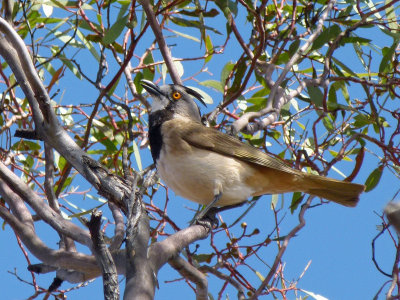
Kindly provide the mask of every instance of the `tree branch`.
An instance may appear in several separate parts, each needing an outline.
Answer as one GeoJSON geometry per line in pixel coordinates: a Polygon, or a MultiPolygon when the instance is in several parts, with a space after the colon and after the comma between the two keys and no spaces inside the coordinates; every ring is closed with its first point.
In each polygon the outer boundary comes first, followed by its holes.
{"type": "Polygon", "coordinates": [[[225,274],[221,272],[216,268],[205,265],[199,267],[199,270],[205,272],[210,273],[221,279],[230,283],[233,287],[237,289],[238,293],[238,299],[240,300],[244,300],[245,298],[244,290],[241,284],[236,281],[233,277],[225,274]]]}
{"type": "Polygon", "coordinates": [[[208,282],[206,276],[201,272],[180,256],[177,256],[171,259],[170,259],[168,263],[184,277],[188,279],[196,284],[196,300],[208,300],[208,282]]]}
{"type": "Polygon", "coordinates": [[[127,261],[126,268],[126,287],[124,295],[125,300],[137,299],[140,300],[153,299],[156,285],[156,275],[148,253],[148,242],[150,238],[150,230],[149,219],[142,200],[143,194],[148,187],[152,185],[155,172],[151,172],[143,181],[139,190],[137,187],[139,176],[136,177],[133,183],[132,191],[129,203],[127,203],[128,210],[127,217],[126,242],[126,257],[127,261]]]}
{"type": "Polygon", "coordinates": [[[275,259],[270,271],[263,281],[262,283],[252,296],[251,296],[249,300],[253,300],[257,299],[259,295],[263,293],[265,288],[269,285],[270,281],[275,274],[282,257],[286,250],[288,246],[290,240],[297,235],[297,234],[306,224],[304,216],[311,203],[313,196],[309,196],[307,202],[303,204],[298,216],[299,222],[288,234],[284,239],[282,243],[278,253],[275,259]]]}
{"type": "Polygon", "coordinates": [[[62,250],[54,250],[48,247],[38,238],[33,229],[27,226],[21,222],[4,207],[0,205],[0,215],[13,229],[32,254],[40,260],[46,263],[47,265],[56,266],[60,268],[77,270],[88,274],[95,273],[99,276],[99,269],[93,257],[84,254],[62,250]]]}
{"type": "MultiPolygon", "coordinates": [[[[247,126],[246,131],[252,133],[264,128],[276,121],[283,106],[291,100],[293,96],[286,95],[285,90],[280,86],[285,79],[287,74],[309,48],[322,31],[324,22],[325,22],[331,10],[336,2],[336,0],[332,0],[328,3],[327,7],[318,22],[317,28],[315,30],[306,41],[303,46],[296,51],[287,63],[276,81],[274,82],[271,78],[272,71],[275,67],[273,65],[263,62],[259,62],[259,66],[265,69],[266,80],[271,90],[268,99],[266,108],[257,112],[244,113],[241,117],[232,124],[232,130],[234,134],[242,130],[247,126]],[[270,115],[261,121],[251,125],[248,122],[253,119],[259,118],[268,113],[270,113],[270,115]]],[[[306,83],[300,82],[300,85],[299,89],[303,89],[306,83]]]]}
{"type": "Polygon", "coordinates": [[[115,224],[114,236],[113,237],[111,243],[109,247],[110,251],[119,249],[121,246],[125,237],[125,225],[123,216],[120,210],[116,205],[111,202],[108,202],[108,205],[111,211],[115,224]]]}
{"type": "MultiPolygon", "coordinates": [[[[111,176],[106,176],[112,173],[107,171],[102,173],[105,177],[98,178],[96,173],[87,168],[90,160],[84,151],[76,144],[62,127],[59,122],[51,105],[50,99],[34,68],[28,52],[22,40],[12,27],[3,19],[0,18],[0,30],[4,35],[0,36],[0,55],[2,55],[10,66],[31,106],[35,123],[37,136],[54,148],[81,174],[104,195],[110,200],[123,207],[122,203],[124,198],[129,197],[129,188],[126,187],[123,179],[111,176]],[[111,183],[111,179],[114,179],[111,183]]],[[[122,73],[126,65],[122,65],[119,73],[122,73]]],[[[133,52],[133,45],[129,50],[133,52]]],[[[107,170],[103,166],[102,170],[107,170]]]]}
{"type": "MultiPolygon", "coordinates": [[[[15,174],[0,162],[0,184],[6,184],[12,188],[22,199],[32,207],[42,220],[46,222],[58,232],[71,238],[91,248],[92,244],[89,233],[71,222],[65,219],[45,204],[43,200],[15,174]]],[[[0,191],[1,195],[7,195],[7,190],[4,189],[0,191]]]]}
{"type": "Polygon", "coordinates": [[[114,300],[119,300],[119,288],[117,272],[116,267],[113,260],[111,255],[105,243],[104,239],[104,235],[101,229],[101,224],[102,212],[95,209],[92,213],[90,221],[87,223],[91,236],[93,244],[93,251],[97,261],[100,266],[102,272],[103,280],[104,299],[111,300],[116,299],[114,300]]]}
{"type": "Polygon", "coordinates": [[[162,266],[179,253],[186,247],[190,244],[198,240],[203,239],[207,237],[209,233],[209,229],[201,225],[194,225],[179,231],[168,237],[164,240],[151,245],[150,247],[148,256],[154,266],[154,270],[158,271],[162,266]]]}
{"type": "Polygon", "coordinates": [[[154,13],[153,8],[148,0],[139,0],[139,2],[142,6],[147,16],[147,19],[152,29],[160,49],[162,55],[164,59],[172,80],[176,84],[182,84],[181,78],[180,78],[176,68],[173,62],[173,58],[172,57],[169,49],[166,43],[159,23],[154,13]]]}

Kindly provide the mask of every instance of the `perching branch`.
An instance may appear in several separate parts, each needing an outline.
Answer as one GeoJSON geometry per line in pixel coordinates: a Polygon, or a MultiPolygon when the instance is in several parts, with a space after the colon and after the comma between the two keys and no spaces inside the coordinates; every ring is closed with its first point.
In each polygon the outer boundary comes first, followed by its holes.
{"type": "Polygon", "coordinates": [[[154,266],[154,269],[157,271],[167,262],[174,257],[190,244],[198,240],[205,239],[208,235],[209,229],[203,226],[199,225],[193,225],[180,231],[179,231],[164,240],[154,244],[150,246],[149,253],[148,255],[154,266]]]}

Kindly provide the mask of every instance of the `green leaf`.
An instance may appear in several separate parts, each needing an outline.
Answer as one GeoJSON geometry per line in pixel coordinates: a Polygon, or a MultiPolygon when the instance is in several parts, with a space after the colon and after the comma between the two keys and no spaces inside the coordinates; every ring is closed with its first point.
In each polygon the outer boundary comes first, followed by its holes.
{"type": "Polygon", "coordinates": [[[199,255],[194,254],[192,257],[199,263],[210,263],[212,258],[213,258],[215,254],[213,253],[211,254],[197,254],[199,255]]]}
{"type": "Polygon", "coordinates": [[[73,47],[85,49],[85,45],[73,38],[68,34],[66,33],[70,30],[67,30],[63,32],[58,31],[54,32],[54,36],[64,43],[69,43],[69,45],[73,47]]]}
{"type": "Polygon", "coordinates": [[[61,156],[57,153],[59,152],[54,151],[54,160],[55,164],[59,171],[62,171],[67,163],[67,162],[64,157],[61,156]]]}
{"type": "Polygon", "coordinates": [[[286,64],[289,60],[291,56],[288,52],[284,52],[280,54],[276,62],[276,65],[286,64]]]}
{"type": "Polygon", "coordinates": [[[59,56],[60,60],[66,65],[68,69],[70,69],[75,76],[79,79],[82,79],[82,75],[80,73],[78,69],[70,60],[66,58],[64,54],[60,53],[59,56]]]}
{"type": "Polygon", "coordinates": [[[346,72],[351,75],[355,77],[357,77],[359,76],[355,73],[348,67],[343,63],[337,59],[333,57],[332,56],[332,60],[338,65],[346,72]]]}
{"type": "Polygon", "coordinates": [[[337,90],[335,84],[331,85],[328,94],[328,104],[327,102],[328,109],[332,110],[336,109],[338,105],[337,102],[337,97],[336,92],[337,90]]]}
{"type": "MultiPolygon", "coordinates": [[[[330,154],[334,157],[337,157],[338,153],[338,152],[333,150],[329,150],[330,154]]],[[[349,161],[352,162],[352,159],[350,157],[346,156],[345,155],[342,159],[345,161],[349,161]]]]}
{"type": "MultiPolygon", "coordinates": [[[[214,17],[218,15],[220,13],[214,8],[213,8],[209,11],[203,11],[202,13],[204,17],[214,17]]],[[[197,9],[192,11],[186,10],[180,10],[179,12],[180,14],[189,16],[194,17],[198,17],[198,11],[197,9]]]]}
{"type": "Polygon", "coordinates": [[[135,141],[132,141],[132,145],[133,151],[135,158],[139,171],[142,171],[142,165],[141,158],[140,154],[139,149],[135,141]]]}
{"type": "Polygon", "coordinates": [[[41,148],[40,144],[39,144],[36,142],[25,140],[20,140],[14,144],[11,148],[12,150],[27,151],[40,150],[41,148]]]}
{"type": "Polygon", "coordinates": [[[290,207],[291,213],[292,215],[297,208],[304,198],[304,194],[303,194],[300,192],[294,192],[293,195],[290,207]]]}
{"type": "MultiPolygon", "coordinates": [[[[180,26],[185,27],[191,27],[200,29],[202,28],[202,24],[198,21],[184,19],[179,17],[170,17],[170,20],[174,23],[180,26]]],[[[208,30],[210,30],[217,34],[221,35],[221,33],[213,27],[207,26],[204,25],[204,28],[208,30]]]]}
{"type": "MultiPolygon", "coordinates": [[[[96,33],[94,34],[99,34],[84,20],[79,22],[79,27],[80,29],[84,29],[96,33]]],[[[100,32],[102,31],[102,27],[93,20],[95,19],[91,20],[91,25],[93,25],[96,30],[100,32]]]]}
{"type": "MultiPolygon", "coordinates": [[[[154,77],[154,67],[153,66],[143,69],[143,73],[144,79],[148,80],[153,81],[154,77]]],[[[155,63],[154,62],[153,56],[151,51],[148,51],[144,59],[143,60],[144,65],[155,63]]]]}
{"type": "MultiPolygon", "coordinates": [[[[47,2],[46,4],[51,5],[53,2],[54,6],[56,6],[63,9],[68,11],[69,7],[78,7],[78,5],[77,1],[61,0],[51,0],[51,2],[47,2]]],[[[80,7],[81,9],[86,10],[96,10],[91,5],[86,3],[82,3],[80,7]]]]}
{"type": "Polygon", "coordinates": [[[197,18],[198,16],[200,26],[199,28],[201,36],[201,40],[203,41],[204,40],[206,35],[205,26],[203,11],[202,7],[200,3],[200,0],[194,0],[194,1],[198,14],[197,18]]]}
{"type": "Polygon", "coordinates": [[[352,45],[359,60],[363,66],[366,72],[368,72],[368,68],[369,68],[366,62],[365,61],[364,56],[363,58],[364,53],[362,49],[362,48],[359,43],[353,43],[352,45]]]}
{"type": "MultiPolygon", "coordinates": [[[[69,215],[69,217],[70,219],[75,218],[79,218],[85,215],[91,214],[94,211],[92,210],[98,209],[105,205],[108,202],[106,202],[88,210],[84,210],[78,207],[75,209],[81,210],[82,212],[69,215]]],[[[88,194],[87,193],[87,197],[94,198],[94,197],[88,194]]],[[[70,205],[73,203],[69,202],[70,205]]]]}
{"type": "Polygon", "coordinates": [[[393,44],[390,48],[386,47],[385,46],[382,50],[383,57],[380,64],[379,68],[379,72],[381,73],[390,72],[392,71],[392,63],[391,63],[393,59],[395,51],[399,43],[399,40],[395,40],[393,44]]]}
{"type": "Polygon", "coordinates": [[[221,10],[224,14],[226,18],[230,18],[229,17],[232,12],[236,17],[238,11],[237,4],[235,1],[227,0],[216,0],[215,2],[216,4],[221,10]]]}
{"type": "Polygon", "coordinates": [[[322,120],[323,124],[325,127],[329,132],[333,132],[335,129],[331,120],[329,117],[330,116],[325,116],[322,120]]]}
{"type": "Polygon", "coordinates": [[[371,118],[367,115],[361,114],[357,114],[359,115],[354,116],[354,119],[353,126],[360,128],[365,126],[371,124],[371,118]]]}
{"type": "Polygon", "coordinates": [[[213,102],[213,100],[210,95],[205,92],[202,90],[192,86],[187,86],[190,88],[196,91],[203,97],[203,101],[207,104],[212,104],[213,102]]]}
{"type": "Polygon", "coordinates": [[[221,82],[214,80],[207,80],[205,81],[199,82],[199,84],[205,86],[213,88],[222,93],[224,92],[224,89],[221,83],[221,82]]]}
{"type": "Polygon", "coordinates": [[[251,106],[250,107],[249,105],[245,112],[251,112],[258,111],[266,107],[268,99],[267,97],[253,97],[247,100],[248,103],[255,104],[251,106]]]}
{"type": "MultiPolygon", "coordinates": [[[[173,59],[173,63],[177,72],[179,77],[182,77],[184,73],[184,69],[182,64],[180,61],[174,60],[173,59]]],[[[169,71],[166,64],[164,62],[161,66],[161,71],[163,82],[167,81],[166,80],[166,75],[168,72],[169,71]]]]}
{"type": "Polygon", "coordinates": [[[356,36],[352,36],[350,37],[344,37],[341,39],[341,43],[345,44],[346,43],[350,43],[354,44],[357,43],[363,45],[367,45],[372,41],[369,39],[356,36]]]}
{"type": "Polygon", "coordinates": [[[137,73],[134,79],[134,83],[136,88],[136,90],[138,94],[142,94],[143,88],[141,84],[141,80],[143,79],[143,75],[140,71],[139,73],[137,73]]]}
{"type": "Polygon", "coordinates": [[[330,41],[336,38],[342,31],[340,27],[341,26],[335,25],[332,26],[323,30],[321,34],[316,38],[312,46],[310,51],[312,51],[320,48],[330,41]]]}
{"type": "Polygon", "coordinates": [[[127,23],[128,17],[128,15],[126,15],[126,16],[119,19],[111,26],[111,28],[106,31],[105,35],[102,40],[104,41],[102,42],[106,45],[113,43],[120,35],[124,29],[127,23]]]}
{"type": "MultiPolygon", "coordinates": [[[[386,6],[385,11],[386,15],[387,23],[392,32],[398,32],[399,27],[398,22],[398,20],[396,16],[395,9],[396,8],[394,4],[393,4],[386,6]]],[[[390,4],[391,1],[389,0],[385,0],[385,4],[390,4]]]]}
{"type": "Polygon", "coordinates": [[[207,63],[211,60],[213,51],[214,49],[211,39],[209,35],[206,35],[205,42],[206,50],[208,55],[210,55],[205,58],[205,63],[207,63]]]}
{"type": "Polygon", "coordinates": [[[255,271],[255,272],[257,276],[260,280],[262,282],[263,282],[265,278],[259,271],[255,271]]]}
{"type": "Polygon", "coordinates": [[[172,32],[184,38],[195,41],[196,42],[200,43],[200,40],[197,38],[193,36],[186,34],[180,32],[175,30],[170,29],[168,29],[172,32]]]}
{"type": "MultiPolygon", "coordinates": [[[[51,63],[50,62],[46,62],[48,63],[43,64],[43,67],[53,76],[55,75],[56,71],[53,67],[51,63]]],[[[42,57],[37,57],[38,62],[43,63],[47,60],[46,59],[42,57]]]]}
{"type": "Polygon", "coordinates": [[[129,4],[125,4],[123,5],[122,5],[118,14],[117,19],[118,20],[122,18],[123,18],[123,17],[127,11],[129,7],[129,4]]]}
{"type": "Polygon", "coordinates": [[[277,205],[279,198],[279,194],[272,194],[271,197],[271,202],[270,206],[271,210],[277,209],[277,205]]]}
{"type": "Polygon", "coordinates": [[[399,39],[400,37],[400,33],[388,30],[384,28],[380,28],[382,32],[391,37],[394,39],[399,39]]]}
{"type": "Polygon", "coordinates": [[[221,82],[221,83],[223,86],[225,85],[227,80],[231,73],[235,65],[234,63],[230,62],[229,62],[225,64],[222,70],[220,78],[221,82]]]}
{"type": "Polygon", "coordinates": [[[236,65],[236,70],[234,78],[232,85],[229,89],[227,93],[228,95],[231,94],[232,94],[239,90],[241,86],[242,80],[244,78],[247,67],[246,59],[242,58],[244,59],[240,59],[236,65]]]}
{"type": "Polygon", "coordinates": [[[315,105],[319,107],[322,107],[323,103],[323,99],[324,97],[322,92],[318,87],[309,85],[308,87],[307,85],[307,90],[310,97],[311,102],[315,105]]]}
{"type": "Polygon", "coordinates": [[[262,97],[266,97],[264,96],[269,95],[270,91],[269,87],[263,87],[263,88],[253,94],[252,97],[253,98],[262,97]]]}
{"type": "Polygon", "coordinates": [[[84,44],[87,49],[89,49],[90,52],[97,61],[100,62],[100,57],[96,50],[90,41],[87,40],[80,30],[76,30],[76,33],[77,35],[81,40],[84,44]]]}
{"type": "Polygon", "coordinates": [[[383,166],[380,166],[373,170],[365,182],[366,187],[365,192],[368,192],[372,190],[376,187],[380,180],[383,172],[383,166]]]}
{"type": "Polygon", "coordinates": [[[291,56],[296,52],[300,45],[300,40],[298,40],[300,39],[296,40],[292,43],[291,43],[289,47],[288,54],[291,56]]]}

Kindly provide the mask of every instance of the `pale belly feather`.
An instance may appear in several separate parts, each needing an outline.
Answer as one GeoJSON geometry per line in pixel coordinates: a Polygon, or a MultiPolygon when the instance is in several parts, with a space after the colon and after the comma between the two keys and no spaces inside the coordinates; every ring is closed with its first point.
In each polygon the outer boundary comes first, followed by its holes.
{"type": "Polygon", "coordinates": [[[166,184],[170,188],[178,195],[195,202],[205,205],[212,201],[215,195],[222,191],[222,198],[218,201],[217,206],[222,206],[241,203],[249,198],[255,191],[245,184],[246,178],[250,177],[253,173],[252,168],[246,167],[234,158],[226,157],[214,152],[194,148],[194,150],[188,152],[191,154],[168,155],[166,151],[161,151],[160,157],[157,161],[157,169],[161,178],[166,184]]]}

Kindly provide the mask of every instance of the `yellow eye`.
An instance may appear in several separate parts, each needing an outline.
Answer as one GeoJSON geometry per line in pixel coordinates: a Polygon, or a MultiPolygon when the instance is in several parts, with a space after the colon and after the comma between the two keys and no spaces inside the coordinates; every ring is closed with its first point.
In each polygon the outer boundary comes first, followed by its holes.
{"type": "Polygon", "coordinates": [[[181,93],[180,93],[176,91],[174,93],[173,91],[172,98],[175,100],[179,100],[181,97],[181,93]]]}

